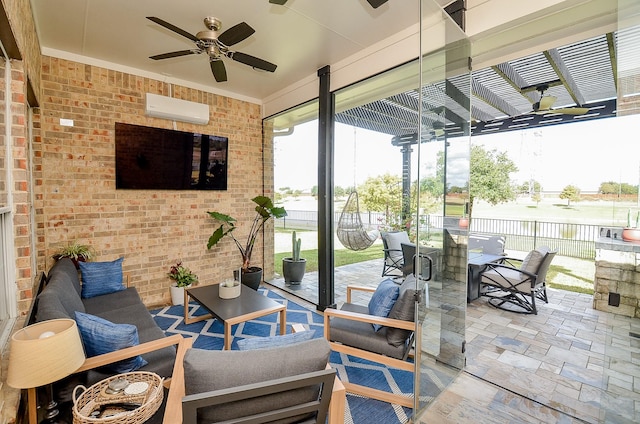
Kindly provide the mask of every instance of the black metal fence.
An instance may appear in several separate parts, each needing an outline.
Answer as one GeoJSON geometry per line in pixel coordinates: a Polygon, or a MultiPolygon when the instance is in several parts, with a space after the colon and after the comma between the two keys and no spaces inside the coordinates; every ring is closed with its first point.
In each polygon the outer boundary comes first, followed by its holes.
{"type": "MultiPolygon", "coordinates": [[[[490,235],[503,235],[506,239],[506,250],[529,251],[539,246],[547,246],[552,249],[558,249],[558,255],[586,259],[595,259],[595,242],[599,235],[599,226],[595,225],[538,221],[516,220],[481,218],[472,218],[471,223],[471,232],[490,235]]],[[[317,211],[305,211],[289,210],[287,217],[276,220],[276,227],[283,228],[298,228],[317,229],[317,211]]],[[[420,217],[421,232],[443,229],[443,217],[439,215],[428,215],[420,217]]],[[[385,218],[383,213],[361,213],[361,218],[363,225],[369,228],[384,228],[385,218]]],[[[335,213],[334,220],[336,226],[341,213],[335,213]]]]}

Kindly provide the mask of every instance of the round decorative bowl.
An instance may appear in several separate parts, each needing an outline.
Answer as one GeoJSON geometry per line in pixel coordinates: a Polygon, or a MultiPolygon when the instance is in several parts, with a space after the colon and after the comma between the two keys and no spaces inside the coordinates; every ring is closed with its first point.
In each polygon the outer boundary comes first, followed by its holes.
{"type": "Polygon", "coordinates": [[[240,296],[241,290],[241,283],[235,280],[233,286],[227,286],[225,282],[219,285],[219,297],[223,299],[232,299],[240,296]]]}

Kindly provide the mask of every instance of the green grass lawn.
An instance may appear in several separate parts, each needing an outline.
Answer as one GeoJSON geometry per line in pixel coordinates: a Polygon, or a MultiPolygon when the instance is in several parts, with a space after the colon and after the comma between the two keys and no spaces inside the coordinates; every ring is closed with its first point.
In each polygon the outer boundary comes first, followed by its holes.
{"type": "MultiPolygon", "coordinates": [[[[566,201],[558,199],[547,198],[537,204],[527,199],[520,199],[516,201],[493,206],[482,202],[477,202],[473,208],[473,216],[487,218],[521,220],[537,220],[542,221],[625,226],[628,209],[638,210],[636,202],[590,201],[576,202],[567,207],[566,201]]],[[[547,277],[548,286],[555,288],[582,293],[593,294],[593,277],[584,272],[580,273],[557,264],[552,264],[547,277]]],[[[335,251],[335,263],[336,267],[383,257],[382,245],[377,244],[363,251],[356,252],[345,249],[335,251]]],[[[306,272],[318,271],[317,249],[310,249],[301,251],[301,256],[307,260],[306,272]]],[[[275,254],[275,268],[277,273],[282,275],[282,258],[291,256],[289,252],[275,254]]],[[[433,241],[441,238],[441,233],[437,232],[431,236],[433,241]]],[[[290,232],[290,229],[275,229],[279,232],[290,232]]],[[[316,230],[300,229],[299,233],[316,230]]]]}
{"type": "MultiPolygon", "coordinates": [[[[382,245],[373,245],[367,249],[360,251],[353,251],[346,249],[334,250],[334,259],[335,267],[381,258],[383,257],[382,245]]],[[[318,271],[318,252],[316,248],[315,250],[301,250],[300,257],[306,259],[306,272],[318,271]]],[[[286,257],[291,257],[291,252],[284,252],[275,254],[275,272],[282,275],[282,259],[286,257]]]]}

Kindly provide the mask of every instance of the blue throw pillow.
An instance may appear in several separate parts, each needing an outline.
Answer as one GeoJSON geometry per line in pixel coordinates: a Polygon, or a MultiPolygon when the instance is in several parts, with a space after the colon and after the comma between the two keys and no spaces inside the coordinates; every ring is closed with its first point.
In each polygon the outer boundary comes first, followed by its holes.
{"type": "Polygon", "coordinates": [[[237,344],[239,350],[252,350],[277,347],[298,343],[312,339],[315,333],[314,329],[309,331],[305,331],[283,335],[267,337],[246,338],[238,341],[237,344]]]}
{"type": "Polygon", "coordinates": [[[123,279],[122,264],[124,257],[118,259],[110,262],[79,262],[80,271],[81,271],[82,286],[81,297],[86,298],[102,295],[124,290],[123,279]]]}
{"type": "MultiPolygon", "coordinates": [[[[92,315],[75,311],[75,318],[84,347],[86,356],[89,357],[111,352],[124,348],[135,346],[139,344],[138,332],[135,325],[127,324],[115,324],[102,318],[92,315]]],[[[148,362],[139,355],[138,356],[111,364],[106,367],[111,371],[118,373],[132,372],[148,364],[148,362]]]]}
{"type": "MultiPolygon", "coordinates": [[[[372,296],[368,305],[369,314],[381,317],[388,317],[390,311],[398,298],[399,292],[399,286],[390,279],[386,279],[381,282],[372,296]]],[[[383,326],[379,324],[372,324],[375,331],[379,331],[383,326]]]]}

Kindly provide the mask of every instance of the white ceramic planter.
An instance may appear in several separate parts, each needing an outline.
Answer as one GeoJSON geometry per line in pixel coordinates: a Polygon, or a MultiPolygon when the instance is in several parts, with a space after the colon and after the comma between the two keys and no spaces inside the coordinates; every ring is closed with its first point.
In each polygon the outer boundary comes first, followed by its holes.
{"type": "Polygon", "coordinates": [[[170,290],[172,302],[173,305],[183,305],[184,303],[184,287],[178,287],[174,284],[174,285],[170,286],[170,290]]]}
{"type": "Polygon", "coordinates": [[[240,296],[241,290],[242,285],[237,281],[235,281],[233,286],[229,287],[225,285],[219,284],[219,297],[223,299],[232,299],[240,296]]]}

